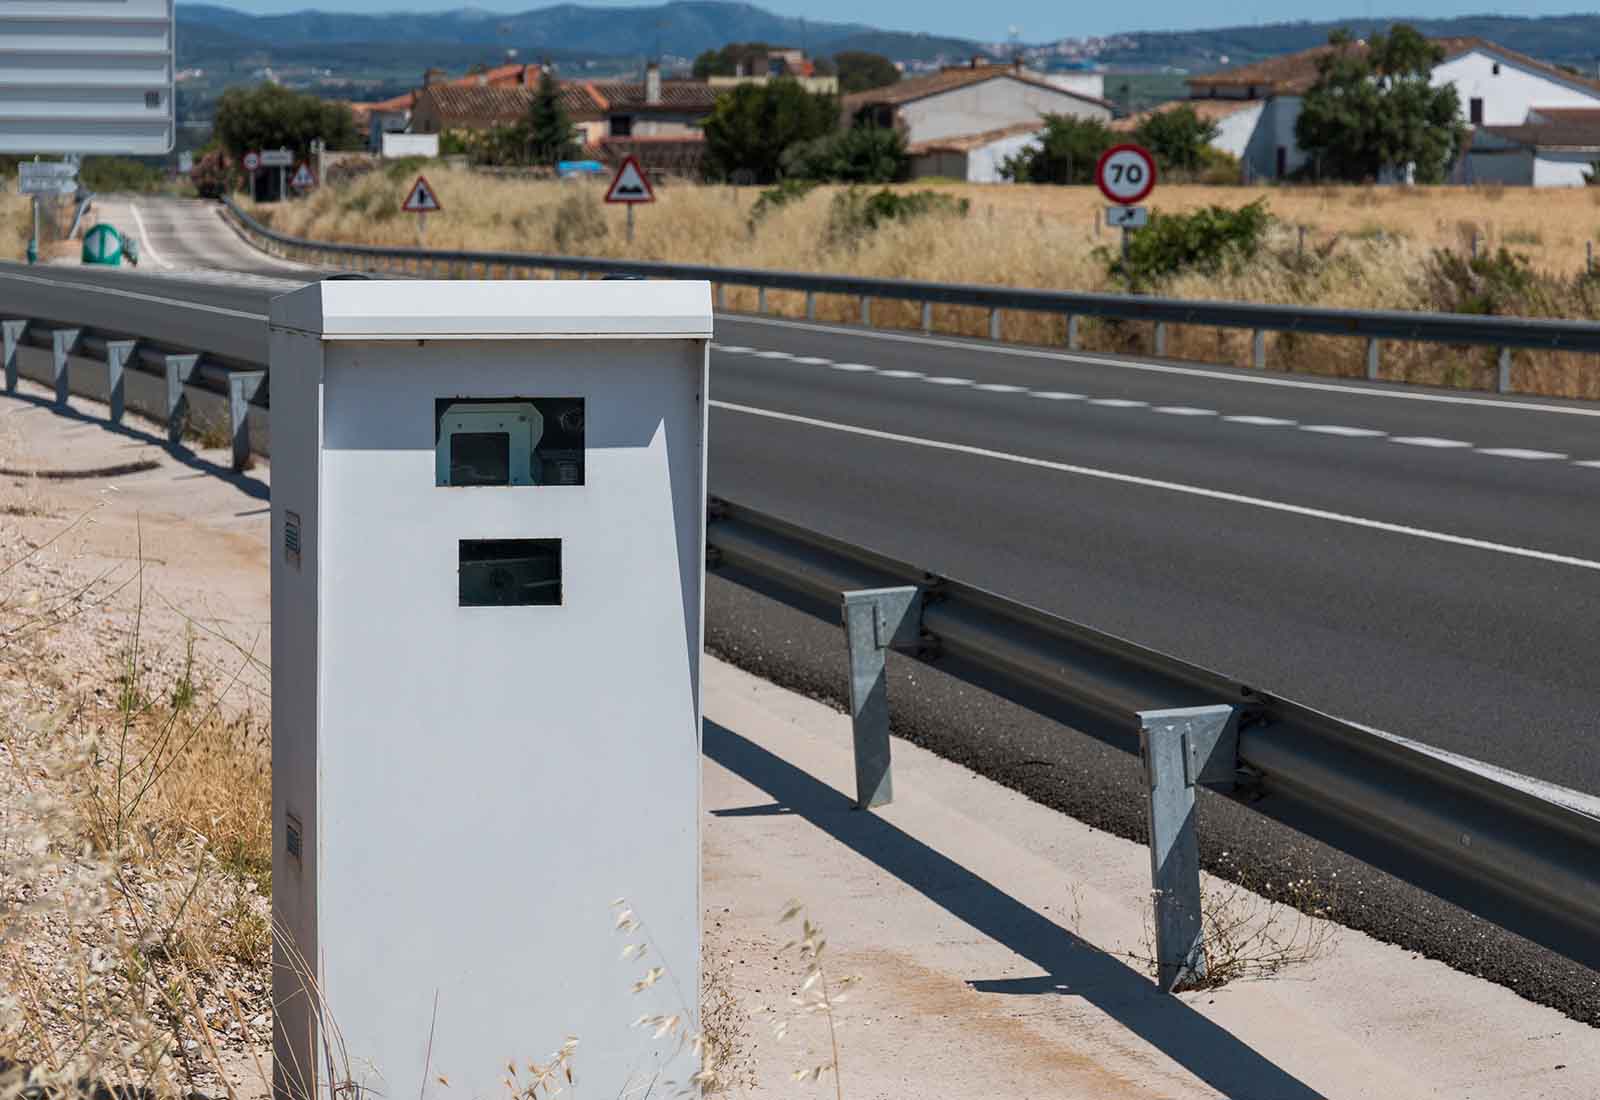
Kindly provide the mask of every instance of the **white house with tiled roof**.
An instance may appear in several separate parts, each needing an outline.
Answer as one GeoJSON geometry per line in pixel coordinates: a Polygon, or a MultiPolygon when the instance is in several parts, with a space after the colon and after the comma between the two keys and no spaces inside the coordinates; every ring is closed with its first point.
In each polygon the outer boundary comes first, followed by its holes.
{"type": "Polygon", "coordinates": [[[841,120],[846,127],[860,121],[886,128],[901,129],[909,145],[968,138],[1027,123],[1038,125],[1045,113],[1109,121],[1113,110],[1107,101],[1059,87],[1037,74],[1015,66],[988,64],[976,59],[971,65],[947,69],[843,97],[841,120]]]}
{"type": "MultiPolygon", "coordinates": [[[[1492,174],[1504,182],[1544,185],[1569,185],[1583,182],[1576,170],[1534,170],[1537,153],[1505,155],[1506,140],[1524,149],[1538,150],[1538,140],[1528,128],[1541,126],[1539,110],[1600,109],[1600,83],[1476,37],[1434,39],[1445,51],[1445,59],[1434,69],[1430,81],[1435,86],[1454,85],[1460,101],[1462,121],[1475,128],[1472,150],[1458,165],[1456,178],[1470,183],[1476,154],[1501,156],[1492,174]],[[1498,140],[1486,131],[1512,127],[1518,132],[1498,140]],[[1512,165],[1525,159],[1527,170],[1512,165]]],[[[1239,157],[1247,179],[1277,179],[1294,173],[1307,163],[1308,157],[1298,146],[1294,134],[1302,97],[1317,79],[1317,63],[1332,47],[1323,46],[1218,73],[1190,78],[1190,104],[1198,109],[1213,103],[1240,104],[1239,110],[1226,110],[1216,145],[1239,157]],[[1252,114],[1245,113],[1244,104],[1258,105],[1252,114]]],[[[1582,154],[1574,151],[1562,154],[1570,160],[1582,154]]]]}

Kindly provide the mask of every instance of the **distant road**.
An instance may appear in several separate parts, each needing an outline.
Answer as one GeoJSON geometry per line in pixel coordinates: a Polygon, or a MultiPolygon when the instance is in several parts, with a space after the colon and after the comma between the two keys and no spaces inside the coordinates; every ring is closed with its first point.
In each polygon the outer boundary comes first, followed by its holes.
{"type": "Polygon", "coordinates": [[[222,219],[217,204],[195,200],[154,199],[141,196],[111,195],[94,199],[93,209],[100,222],[107,222],[140,240],[140,271],[175,274],[211,271],[226,271],[281,278],[310,273],[314,269],[268,256],[244,243],[222,219]]]}

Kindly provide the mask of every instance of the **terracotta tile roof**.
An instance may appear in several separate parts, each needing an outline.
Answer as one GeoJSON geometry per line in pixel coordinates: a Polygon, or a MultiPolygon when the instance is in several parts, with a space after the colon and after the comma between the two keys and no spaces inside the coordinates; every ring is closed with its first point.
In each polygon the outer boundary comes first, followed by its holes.
{"type": "Polygon", "coordinates": [[[938,152],[968,152],[1004,138],[1030,133],[1042,132],[1044,128],[1042,121],[1037,120],[1030,122],[1020,123],[980,133],[968,135],[956,135],[914,143],[907,146],[907,155],[918,156],[938,152]]]}
{"type": "Polygon", "coordinates": [[[1016,70],[1004,65],[947,68],[935,73],[903,79],[894,84],[845,96],[841,101],[845,118],[853,117],[862,107],[878,105],[897,106],[932,96],[996,79],[1009,79],[1101,106],[1111,107],[1108,102],[1058,87],[1032,73],[1016,70]]]}
{"type": "Polygon", "coordinates": [[[1512,144],[1538,148],[1600,149],[1600,112],[1594,118],[1576,121],[1554,121],[1546,123],[1511,126],[1482,126],[1477,130],[1512,144]]]}
{"type": "Polygon", "coordinates": [[[1116,132],[1131,132],[1144,122],[1155,115],[1171,110],[1186,107],[1192,109],[1202,121],[1218,122],[1236,113],[1259,106],[1259,101],[1229,99],[1197,99],[1170,101],[1145,111],[1112,121],[1108,128],[1116,132]]]}
{"type": "Polygon", "coordinates": [[[1600,122],[1600,105],[1588,108],[1574,107],[1531,107],[1529,113],[1553,123],[1577,123],[1600,122]]]}
{"type": "Polygon", "coordinates": [[[634,112],[658,110],[679,113],[710,112],[715,105],[718,92],[706,82],[691,80],[662,80],[660,104],[646,104],[646,86],[640,82],[598,82],[588,85],[598,93],[600,101],[608,104],[607,110],[634,112]]]}
{"type": "Polygon", "coordinates": [[[412,91],[381,101],[360,103],[354,102],[346,104],[360,122],[373,112],[408,111],[412,109],[415,103],[416,93],[412,91]]]}
{"type": "MultiPolygon", "coordinates": [[[[1333,46],[1324,45],[1216,73],[1188,78],[1191,89],[1256,87],[1258,98],[1284,94],[1302,94],[1312,86],[1318,75],[1318,61],[1333,50],[1333,46]]],[[[1572,73],[1478,37],[1463,36],[1430,39],[1444,49],[1444,58],[1447,62],[1477,49],[1492,54],[1513,64],[1563,82],[1580,86],[1600,94],[1600,82],[1572,73]]],[[[1353,48],[1365,50],[1365,42],[1355,42],[1353,48]]]]}
{"type": "Polygon", "coordinates": [[[414,112],[420,114],[425,113],[437,119],[440,129],[480,129],[492,126],[513,124],[528,114],[535,90],[521,87],[464,86],[452,83],[426,86],[418,91],[414,112]]]}

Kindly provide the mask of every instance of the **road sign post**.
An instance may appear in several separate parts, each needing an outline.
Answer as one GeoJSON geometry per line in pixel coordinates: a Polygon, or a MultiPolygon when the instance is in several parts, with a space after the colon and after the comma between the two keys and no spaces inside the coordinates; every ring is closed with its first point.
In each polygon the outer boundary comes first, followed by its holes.
{"type": "Polygon", "coordinates": [[[242,166],[248,172],[250,181],[250,197],[253,202],[257,197],[257,176],[258,170],[261,166],[261,158],[259,152],[249,151],[242,158],[242,166]]]}
{"type": "Polygon", "coordinates": [[[655,201],[653,190],[647,176],[635,157],[629,154],[619,167],[608,188],[604,201],[609,204],[624,204],[627,211],[626,241],[631,244],[634,238],[634,206],[655,201]]]}
{"type": "Polygon", "coordinates": [[[402,211],[417,213],[418,217],[418,247],[422,246],[425,233],[426,216],[429,212],[442,212],[442,206],[435,191],[424,176],[419,175],[402,204],[402,211]]]}
{"type": "Polygon", "coordinates": [[[1120,144],[1109,148],[1099,159],[1096,170],[1096,183],[1103,194],[1112,202],[1131,209],[1119,218],[1113,218],[1108,210],[1108,225],[1120,225],[1122,232],[1122,255],[1125,263],[1128,257],[1131,228],[1144,224],[1145,211],[1135,205],[1150,194],[1156,184],[1156,166],[1153,156],[1139,145],[1120,144]]]}

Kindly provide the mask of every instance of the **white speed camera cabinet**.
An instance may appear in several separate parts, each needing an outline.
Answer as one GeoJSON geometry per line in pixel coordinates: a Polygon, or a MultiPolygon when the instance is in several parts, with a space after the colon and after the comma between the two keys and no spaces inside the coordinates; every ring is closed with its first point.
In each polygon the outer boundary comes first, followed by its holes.
{"type": "Polygon", "coordinates": [[[583,1096],[664,1095],[695,1072],[693,1054],[632,1025],[644,1013],[698,1015],[700,684],[710,290],[706,283],[659,281],[326,281],[275,299],[271,305],[273,766],[275,1089],[281,1100],[363,1095],[473,1100],[504,1095],[507,1064],[543,1060],[571,1034],[583,1096]],[[622,896],[646,924],[652,945],[643,963],[623,960],[611,902],[622,896]],[[646,965],[666,967],[672,979],[632,992],[646,965]]]}

